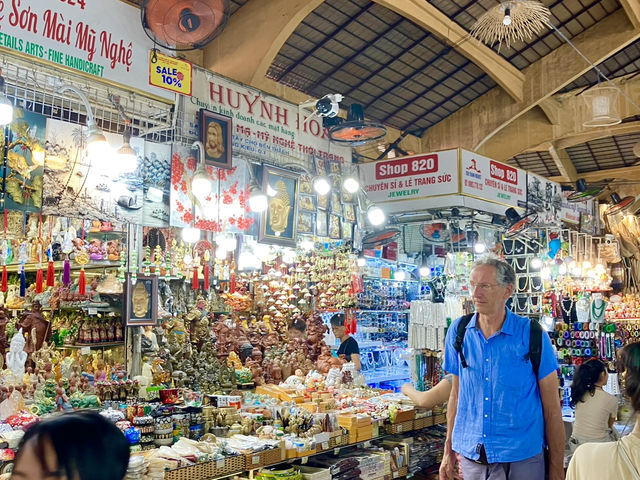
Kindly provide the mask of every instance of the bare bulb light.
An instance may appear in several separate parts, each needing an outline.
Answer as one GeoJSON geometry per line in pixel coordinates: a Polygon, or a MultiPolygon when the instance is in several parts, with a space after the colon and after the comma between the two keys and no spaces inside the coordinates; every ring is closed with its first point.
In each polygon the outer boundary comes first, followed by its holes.
{"type": "Polygon", "coordinates": [[[344,179],[343,183],[343,187],[345,191],[352,194],[356,193],[359,189],[360,188],[360,184],[358,180],[354,177],[353,176],[349,176],[344,179]]]}
{"type": "Polygon", "coordinates": [[[313,181],[313,188],[316,192],[318,194],[322,196],[326,195],[330,192],[331,188],[331,184],[327,176],[317,176],[313,181]]]}
{"type": "Polygon", "coordinates": [[[366,264],[366,260],[364,256],[360,256],[357,260],[357,265],[360,267],[364,267],[366,264]]]}
{"type": "Polygon", "coordinates": [[[486,245],[483,243],[482,243],[479,242],[474,245],[474,252],[477,254],[481,254],[485,252],[486,250],[486,245]]]}
{"type": "Polygon", "coordinates": [[[421,278],[424,278],[429,276],[430,272],[430,268],[426,266],[423,266],[419,268],[419,273],[421,278]]]}
{"type": "Polygon", "coordinates": [[[542,266],[542,261],[541,259],[536,257],[531,260],[530,266],[535,270],[539,270],[542,266]]]}
{"type": "Polygon", "coordinates": [[[211,180],[206,169],[202,168],[198,168],[193,177],[191,183],[193,193],[198,199],[202,200],[209,196],[211,192],[212,184],[211,180]]]}
{"type": "Polygon", "coordinates": [[[400,269],[394,273],[394,279],[398,280],[399,281],[404,281],[406,277],[406,274],[404,270],[400,269]]]}
{"type": "Polygon", "coordinates": [[[268,197],[261,189],[257,188],[251,190],[249,201],[249,205],[250,209],[254,212],[259,213],[266,211],[268,207],[268,197]]]}
{"type": "Polygon", "coordinates": [[[508,8],[506,9],[505,10],[505,15],[503,19],[503,25],[506,26],[510,26],[512,22],[512,19],[510,15],[510,9],[508,8]]]}
{"type": "Polygon", "coordinates": [[[383,210],[379,206],[373,205],[367,210],[367,217],[372,226],[377,226],[381,225],[386,221],[386,216],[383,210]]]}
{"type": "Polygon", "coordinates": [[[194,243],[200,240],[200,229],[193,227],[185,227],[182,231],[181,235],[183,240],[188,243],[194,243]]]}

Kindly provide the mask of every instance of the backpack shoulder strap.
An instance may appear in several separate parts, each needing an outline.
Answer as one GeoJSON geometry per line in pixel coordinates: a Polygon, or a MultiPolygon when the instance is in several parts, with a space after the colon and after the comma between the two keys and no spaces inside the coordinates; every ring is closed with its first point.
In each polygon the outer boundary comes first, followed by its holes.
{"type": "Polygon", "coordinates": [[[534,373],[537,381],[538,379],[539,369],[541,361],[542,341],[542,336],[544,333],[540,324],[536,321],[530,319],[530,333],[529,352],[528,356],[531,362],[534,373]]]}
{"type": "Polygon", "coordinates": [[[466,332],[466,328],[473,317],[473,312],[472,314],[464,315],[461,319],[457,327],[456,334],[456,338],[454,344],[454,348],[458,353],[460,357],[461,364],[463,368],[467,368],[467,363],[462,348],[464,337],[466,332]]]}

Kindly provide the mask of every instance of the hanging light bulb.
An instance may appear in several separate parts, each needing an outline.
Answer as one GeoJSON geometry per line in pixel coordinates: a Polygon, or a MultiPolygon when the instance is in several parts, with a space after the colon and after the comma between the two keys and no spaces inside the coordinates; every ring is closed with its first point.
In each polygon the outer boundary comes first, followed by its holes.
{"type": "Polygon", "coordinates": [[[227,259],[227,250],[223,247],[225,246],[218,245],[215,250],[215,255],[216,259],[223,260],[227,259]]]}
{"type": "Polygon", "coordinates": [[[481,254],[485,252],[486,250],[486,246],[484,243],[478,242],[474,244],[474,252],[477,254],[481,254]]]}
{"type": "Polygon", "coordinates": [[[591,268],[591,262],[587,260],[586,259],[583,263],[583,269],[588,270],[591,268]]]}
{"type": "Polygon", "coordinates": [[[530,265],[534,270],[537,270],[541,268],[543,263],[541,259],[538,257],[536,257],[532,259],[530,265]]]}
{"type": "Polygon", "coordinates": [[[550,280],[551,278],[551,272],[550,268],[545,266],[545,267],[542,268],[540,272],[540,275],[543,280],[550,280]]]}
{"type": "Polygon", "coordinates": [[[353,194],[357,192],[360,188],[360,184],[358,180],[355,176],[349,176],[346,177],[343,181],[343,189],[349,193],[353,194]]]}
{"type": "Polygon", "coordinates": [[[510,15],[511,11],[510,8],[506,8],[505,10],[505,14],[503,20],[503,25],[506,26],[510,26],[512,22],[512,19],[510,15]]]}
{"type": "Polygon", "coordinates": [[[601,275],[605,273],[607,271],[602,263],[597,263],[595,267],[595,270],[598,275],[601,275]]]}
{"type": "Polygon", "coordinates": [[[329,178],[325,176],[316,176],[313,181],[313,188],[316,192],[318,194],[322,196],[326,195],[330,192],[331,188],[331,184],[329,178]]]}
{"type": "Polygon", "coordinates": [[[200,229],[196,228],[192,226],[183,228],[181,236],[183,240],[188,243],[194,243],[200,240],[200,229]]]}
{"type": "Polygon", "coordinates": [[[399,269],[395,271],[394,275],[394,279],[398,280],[399,281],[404,281],[406,277],[406,274],[404,270],[400,269],[399,269]]]}
{"type": "Polygon", "coordinates": [[[367,210],[367,217],[370,223],[374,226],[378,226],[383,224],[386,220],[386,216],[383,210],[379,207],[372,203],[367,210]]]}
{"type": "Polygon", "coordinates": [[[564,263],[560,265],[558,271],[560,275],[565,275],[567,272],[567,268],[565,264],[564,263]]]}
{"type": "Polygon", "coordinates": [[[300,244],[300,248],[304,251],[309,251],[313,250],[314,246],[314,241],[307,238],[306,238],[302,240],[300,244]]]}
{"type": "Polygon", "coordinates": [[[360,267],[364,267],[366,264],[366,258],[362,254],[358,257],[357,261],[357,265],[360,267]]]}
{"type": "Polygon", "coordinates": [[[123,145],[117,149],[118,170],[124,173],[129,173],[135,171],[138,166],[138,158],[136,152],[130,145],[131,133],[128,127],[123,134],[123,145]]]}
{"type": "Polygon", "coordinates": [[[235,236],[231,234],[231,235],[225,235],[222,241],[222,245],[226,251],[231,252],[235,250],[237,246],[237,240],[235,236]]]}
{"type": "Polygon", "coordinates": [[[250,209],[254,212],[259,213],[266,211],[268,207],[268,197],[257,184],[255,181],[251,181],[250,188],[249,205],[250,209]]]}
{"type": "Polygon", "coordinates": [[[12,122],[13,116],[13,104],[8,98],[5,93],[5,80],[2,76],[2,69],[0,69],[0,126],[8,125],[12,122]]]}
{"type": "Polygon", "coordinates": [[[424,278],[429,276],[430,272],[430,268],[425,265],[424,265],[419,268],[419,273],[421,278],[424,278]]]}
{"type": "Polygon", "coordinates": [[[198,152],[196,159],[197,164],[197,168],[191,180],[191,185],[192,191],[195,197],[202,200],[210,195],[212,187],[211,177],[206,169],[204,159],[202,142],[197,141],[192,144],[192,149],[196,149],[198,152]]]}

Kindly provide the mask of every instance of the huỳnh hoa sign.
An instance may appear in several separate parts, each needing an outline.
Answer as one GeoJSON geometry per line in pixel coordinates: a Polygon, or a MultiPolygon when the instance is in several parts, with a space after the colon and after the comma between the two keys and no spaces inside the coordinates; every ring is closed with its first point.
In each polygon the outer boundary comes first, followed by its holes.
{"type": "Polygon", "coordinates": [[[0,0],[0,50],[14,52],[44,62],[79,72],[88,76],[116,83],[129,88],[167,99],[175,99],[175,94],[148,84],[148,52],[154,47],[153,43],[146,35],[141,25],[139,9],[117,0],[0,0]]]}
{"type": "Polygon", "coordinates": [[[370,200],[380,205],[389,213],[413,212],[427,209],[459,206],[483,210],[494,213],[503,213],[506,207],[520,207],[526,202],[527,175],[524,171],[462,149],[448,150],[362,164],[359,168],[363,187],[370,200]]]}
{"type": "Polygon", "coordinates": [[[330,143],[326,130],[322,126],[322,118],[311,117],[311,112],[307,111],[301,117],[298,112],[298,106],[199,68],[193,68],[193,93],[191,98],[185,101],[185,119],[188,124],[190,134],[197,136],[198,132],[197,116],[200,109],[206,109],[232,118],[233,127],[232,138],[234,154],[243,154],[261,157],[266,160],[290,157],[301,159],[318,159],[345,164],[351,164],[351,148],[339,146],[330,143]]]}

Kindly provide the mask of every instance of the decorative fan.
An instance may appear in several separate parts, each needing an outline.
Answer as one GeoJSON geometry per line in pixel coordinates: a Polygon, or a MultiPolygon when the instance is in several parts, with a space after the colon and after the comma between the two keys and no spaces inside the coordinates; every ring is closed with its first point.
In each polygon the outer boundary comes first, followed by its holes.
{"type": "Polygon", "coordinates": [[[451,231],[448,227],[448,223],[441,221],[431,221],[433,222],[426,223],[423,227],[423,236],[427,242],[437,244],[441,244],[445,243],[450,240],[451,235],[451,231]]]}
{"type": "Polygon", "coordinates": [[[145,0],[141,10],[142,25],[146,33],[154,42],[163,47],[172,50],[190,50],[202,48],[218,36],[223,30],[230,16],[230,0],[145,0]]]}
{"type": "Polygon", "coordinates": [[[329,130],[329,136],[332,141],[338,144],[354,147],[364,145],[382,138],[386,135],[386,127],[380,124],[365,121],[363,107],[359,104],[352,104],[349,108],[346,122],[338,118],[333,120],[340,122],[329,130]]]}
{"type": "Polygon", "coordinates": [[[510,238],[524,232],[532,226],[534,225],[538,218],[537,212],[530,212],[522,216],[513,208],[510,208],[505,211],[509,226],[505,236],[510,238]]]}
{"type": "Polygon", "coordinates": [[[362,242],[363,248],[370,248],[374,246],[383,246],[388,244],[392,242],[397,239],[400,234],[400,230],[392,228],[388,228],[379,232],[374,232],[367,235],[363,237],[362,242]]]}
{"type": "Polygon", "coordinates": [[[622,198],[615,192],[610,195],[612,205],[607,209],[606,214],[608,215],[612,215],[626,211],[632,204],[635,200],[635,197],[629,196],[622,198]]]}
{"type": "Polygon", "coordinates": [[[584,179],[579,179],[576,183],[576,191],[575,191],[567,197],[567,201],[572,202],[577,202],[589,200],[598,196],[604,189],[604,187],[588,187],[584,179]]]}

